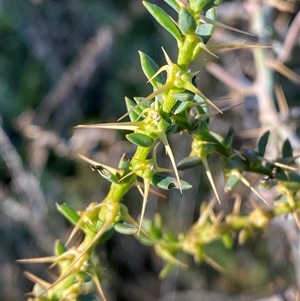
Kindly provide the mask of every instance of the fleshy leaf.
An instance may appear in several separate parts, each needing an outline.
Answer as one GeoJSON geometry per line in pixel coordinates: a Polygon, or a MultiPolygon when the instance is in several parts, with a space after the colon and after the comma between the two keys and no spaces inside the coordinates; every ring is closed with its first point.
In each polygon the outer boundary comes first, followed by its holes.
{"type": "Polygon", "coordinates": [[[164,2],[165,2],[177,12],[179,12],[180,8],[180,6],[176,0],[164,0],[164,2]]]}
{"type": "Polygon", "coordinates": [[[282,150],[282,154],[283,158],[286,158],[293,157],[293,149],[289,140],[290,139],[286,139],[283,145],[282,150]]]}
{"type": "Polygon", "coordinates": [[[74,225],[76,225],[78,222],[80,218],[79,214],[71,207],[67,204],[66,203],[59,205],[60,204],[56,204],[58,211],[65,217],[74,225]]]}
{"type": "Polygon", "coordinates": [[[231,192],[234,187],[240,182],[240,176],[236,175],[238,174],[234,174],[230,176],[227,181],[225,185],[224,190],[226,193],[229,192],[231,192]]]}
{"type": "Polygon", "coordinates": [[[265,153],[268,140],[269,139],[270,131],[265,132],[261,137],[260,137],[257,148],[258,154],[259,156],[263,157],[265,153]]]}
{"type": "Polygon", "coordinates": [[[163,28],[164,28],[179,42],[181,42],[182,38],[181,34],[179,30],[172,19],[171,18],[165,11],[158,6],[154,4],[144,1],[143,2],[143,3],[145,7],[149,12],[163,28]]]}
{"type": "Polygon", "coordinates": [[[180,161],[177,165],[177,169],[179,170],[183,170],[196,167],[197,166],[201,165],[202,162],[199,156],[190,156],[192,157],[187,157],[180,161]]]}
{"type": "Polygon", "coordinates": [[[129,223],[124,222],[120,222],[115,224],[114,223],[114,228],[116,232],[127,235],[132,235],[137,233],[138,229],[136,226],[129,223]]]}
{"type": "Polygon", "coordinates": [[[126,139],[130,141],[132,143],[138,146],[145,147],[150,147],[153,145],[154,141],[152,138],[144,134],[140,133],[131,133],[126,135],[126,139]]]}
{"type": "MultiPolygon", "coordinates": [[[[155,174],[152,178],[151,183],[156,186],[162,189],[168,190],[172,188],[175,188],[180,189],[179,184],[178,186],[178,181],[176,178],[159,174],[155,174]]],[[[193,186],[192,185],[185,181],[181,180],[180,179],[181,189],[184,190],[189,189],[193,186]]]]}
{"type": "MultiPolygon", "coordinates": [[[[208,42],[212,35],[214,31],[215,27],[213,24],[207,23],[203,23],[197,27],[196,32],[197,35],[200,36],[204,43],[205,44],[208,42]]],[[[214,7],[206,12],[205,17],[209,18],[211,20],[215,20],[216,16],[216,12],[214,7]]]]}
{"type": "Polygon", "coordinates": [[[142,114],[142,109],[138,107],[133,111],[132,110],[136,105],[136,103],[132,100],[127,97],[125,97],[125,101],[127,110],[129,113],[129,117],[132,122],[134,122],[138,120],[140,116],[141,112],[142,114]]]}
{"type": "Polygon", "coordinates": [[[196,21],[191,13],[184,7],[182,7],[179,12],[178,19],[178,24],[180,29],[182,33],[186,35],[194,33],[197,27],[196,21]]]}
{"type": "Polygon", "coordinates": [[[142,67],[142,69],[146,77],[155,88],[159,88],[159,84],[163,85],[166,82],[162,73],[158,74],[157,76],[153,78],[153,76],[159,69],[159,68],[152,58],[146,54],[140,51],[139,52],[141,65],[142,67]]]}

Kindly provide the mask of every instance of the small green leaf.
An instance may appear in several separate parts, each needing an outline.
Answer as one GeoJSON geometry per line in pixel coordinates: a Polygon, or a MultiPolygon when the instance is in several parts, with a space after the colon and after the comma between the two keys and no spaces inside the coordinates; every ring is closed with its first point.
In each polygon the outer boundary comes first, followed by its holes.
{"type": "Polygon", "coordinates": [[[67,251],[65,250],[67,250],[65,246],[60,240],[56,240],[55,242],[54,251],[55,255],[57,255],[57,256],[61,255],[67,251]]]}
{"type": "Polygon", "coordinates": [[[158,88],[159,88],[159,84],[163,85],[166,82],[162,73],[160,73],[156,76],[153,79],[153,77],[157,72],[159,69],[159,68],[152,58],[146,54],[140,51],[139,50],[140,60],[143,72],[148,80],[149,80],[153,87],[158,88]]]}
{"type": "Polygon", "coordinates": [[[129,115],[130,121],[134,122],[137,121],[140,116],[140,115],[142,112],[143,111],[139,108],[137,108],[133,111],[131,110],[135,107],[136,107],[136,103],[127,97],[125,97],[125,101],[128,113],[129,112],[130,112],[129,115]]]}
{"type": "Polygon", "coordinates": [[[197,27],[196,21],[192,14],[184,7],[182,7],[179,12],[179,17],[178,22],[179,28],[183,34],[187,35],[192,34],[194,34],[197,27]]]}
{"type": "Polygon", "coordinates": [[[130,157],[127,153],[123,153],[123,154],[119,162],[118,167],[118,168],[123,170],[127,170],[130,164],[131,156],[130,157]]]}
{"type": "Polygon", "coordinates": [[[180,6],[176,0],[164,0],[168,5],[169,3],[169,7],[170,6],[177,12],[179,12],[180,8],[180,6]]]}
{"type": "Polygon", "coordinates": [[[224,190],[226,193],[229,192],[231,192],[234,187],[240,182],[240,177],[236,174],[234,174],[230,176],[227,181],[225,185],[224,190]]]}
{"type": "Polygon", "coordinates": [[[176,103],[176,108],[174,112],[174,115],[176,115],[188,109],[189,107],[190,109],[190,103],[188,102],[180,102],[179,104],[178,102],[178,106],[176,103]]]}
{"type": "Polygon", "coordinates": [[[187,157],[180,161],[177,165],[177,169],[179,170],[183,170],[196,167],[197,166],[201,165],[202,161],[199,157],[200,156],[190,156],[192,157],[187,157]]]}
{"type": "MultiPolygon", "coordinates": [[[[172,188],[176,188],[179,189],[178,181],[177,179],[172,177],[159,174],[155,174],[152,178],[152,179],[151,183],[155,186],[156,186],[162,189],[168,190],[172,188]]],[[[185,181],[180,180],[182,190],[190,189],[192,186],[192,185],[185,181]]]]}
{"type": "Polygon", "coordinates": [[[183,92],[181,93],[174,93],[173,96],[176,100],[183,102],[193,101],[192,100],[194,99],[195,95],[194,93],[188,92],[183,92]]]}
{"type": "Polygon", "coordinates": [[[140,133],[131,133],[126,135],[126,139],[132,143],[138,146],[145,147],[150,147],[153,145],[154,141],[152,138],[144,134],[140,133]]]}
{"type": "Polygon", "coordinates": [[[163,28],[165,28],[178,42],[182,42],[182,37],[180,32],[174,22],[168,14],[162,9],[158,6],[154,4],[144,1],[143,2],[143,3],[145,7],[149,12],[163,28]]]}
{"type": "Polygon", "coordinates": [[[130,235],[136,234],[138,231],[138,227],[135,226],[131,224],[124,222],[121,222],[114,224],[114,227],[115,231],[121,234],[130,235]]]}
{"type": "Polygon", "coordinates": [[[79,214],[71,207],[67,204],[66,203],[59,205],[60,204],[56,204],[58,211],[65,217],[74,225],[77,225],[78,221],[79,223],[80,218],[79,214]]]}
{"type": "MultiPolygon", "coordinates": [[[[212,35],[214,31],[215,27],[215,25],[207,23],[202,23],[204,24],[199,25],[196,30],[196,34],[201,38],[204,44],[205,44],[208,42],[212,35]]],[[[215,8],[211,8],[213,9],[209,9],[205,14],[205,17],[210,18],[208,19],[215,20],[216,18],[216,13],[215,8]]]]}
{"type": "Polygon", "coordinates": [[[258,155],[262,157],[264,156],[266,148],[270,133],[270,131],[266,131],[261,137],[259,140],[257,148],[258,155]]]}
{"type": "Polygon", "coordinates": [[[293,149],[289,140],[290,139],[286,139],[283,145],[282,150],[282,154],[283,158],[286,158],[293,157],[293,149]]]}
{"type": "Polygon", "coordinates": [[[232,143],[234,132],[234,130],[232,126],[230,126],[226,135],[223,142],[224,147],[228,150],[231,150],[232,148],[232,143]]]}
{"type": "Polygon", "coordinates": [[[178,129],[178,125],[175,123],[174,123],[169,126],[168,127],[165,132],[167,136],[168,135],[171,134],[176,133],[178,129]]]}

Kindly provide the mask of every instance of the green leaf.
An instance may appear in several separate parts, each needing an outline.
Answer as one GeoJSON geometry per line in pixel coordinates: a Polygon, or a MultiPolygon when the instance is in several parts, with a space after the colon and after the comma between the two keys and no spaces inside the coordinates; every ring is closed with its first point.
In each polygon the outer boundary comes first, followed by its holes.
{"type": "Polygon", "coordinates": [[[183,170],[196,167],[197,166],[201,165],[202,161],[198,156],[190,156],[192,157],[187,157],[180,161],[177,165],[177,169],[179,170],[183,170]]]}
{"type": "Polygon", "coordinates": [[[138,231],[138,227],[135,226],[131,224],[124,222],[121,222],[114,224],[114,227],[115,231],[121,234],[130,235],[136,234],[138,231]]]}
{"type": "Polygon", "coordinates": [[[152,58],[146,54],[140,51],[139,52],[141,65],[143,72],[148,80],[149,80],[153,87],[158,88],[159,88],[159,84],[163,85],[166,82],[162,73],[160,73],[156,76],[153,79],[153,77],[157,72],[159,69],[159,68],[152,58]]]}
{"type": "MultiPolygon", "coordinates": [[[[196,34],[201,37],[201,40],[202,38],[204,44],[206,44],[208,42],[212,35],[214,31],[215,27],[213,24],[204,23],[200,25],[199,25],[196,30],[196,34]]],[[[208,19],[215,20],[216,18],[216,13],[215,8],[212,8],[205,13],[205,17],[210,18],[208,19]]]]}
{"type": "Polygon", "coordinates": [[[182,37],[180,32],[174,22],[168,14],[162,9],[158,6],[154,4],[144,1],[143,2],[144,6],[160,25],[168,31],[178,42],[182,42],[182,37]]]}
{"type": "Polygon", "coordinates": [[[286,158],[293,157],[293,149],[289,140],[290,139],[286,139],[283,145],[282,150],[282,154],[283,158],[286,158]]]}
{"type": "Polygon", "coordinates": [[[257,148],[258,155],[262,157],[264,156],[266,148],[270,133],[270,131],[268,131],[264,133],[259,140],[257,148]]]}
{"type": "MultiPolygon", "coordinates": [[[[179,189],[178,181],[177,179],[172,177],[159,174],[155,174],[152,178],[151,182],[153,185],[158,187],[162,189],[168,190],[172,188],[176,188],[179,189]]],[[[192,185],[185,181],[180,180],[182,190],[190,189],[192,186],[192,185]]]]}
{"type": "Polygon", "coordinates": [[[231,192],[234,187],[240,182],[240,177],[236,174],[232,175],[228,178],[228,179],[225,185],[224,190],[227,194],[227,192],[231,192]]]}
{"type": "Polygon", "coordinates": [[[175,133],[178,131],[178,125],[175,123],[174,123],[169,126],[168,127],[165,132],[166,134],[167,135],[175,133]]]}
{"type": "Polygon", "coordinates": [[[196,21],[192,14],[184,7],[180,9],[178,22],[179,28],[183,34],[187,35],[196,33],[195,32],[197,27],[196,21]]]}
{"type": "Polygon", "coordinates": [[[54,251],[55,255],[57,255],[57,256],[61,255],[67,251],[65,250],[67,250],[65,246],[60,240],[56,240],[55,242],[54,251]]]}
{"type": "Polygon", "coordinates": [[[72,223],[73,225],[77,225],[78,221],[79,223],[80,218],[79,214],[70,206],[67,204],[66,203],[59,205],[60,204],[56,204],[58,211],[72,223]]]}
{"type": "Polygon", "coordinates": [[[223,142],[224,147],[228,150],[231,150],[232,148],[232,143],[234,132],[234,130],[232,126],[230,126],[226,135],[223,142]]]}
{"type": "Polygon", "coordinates": [[[127,97],[125,97],[125,104],[126,102],[127,111],[130,112],[129,115],[130,121],[137,121],[140,116],[140,115],[142,112],[143,111],[139,108],[137,108],[133,111],[131,110],[135,107],[136,107],[136,103],[132,100],[127,97]]]}
{"type": "Polygon", "coordinates": [[[188,92],[183,92],[181,93],[174,93],[173,96],[175,99],[181,102],[185,102],[192,101],[194,99],[195,95],[194,93],[188,92]]]}
{"type": "Polygon", "coordinates": [[[174,115],[176,115],[188,109],[189,107],[190,109],[190,103],[188,102],[180,102],[176,107],[175,112],[174,110],[174,115]]]}
{"type": "Polygon", "coordinates": [[[153,145],[154,141],[152,138],[144,134],[140,133],[131,133],[126,135],[126,139],[130,141],[132,143],[138,146],[145,147],[150,147],[153,145]]]}
{"type": "Polygon", "coordinates": [[[168,5],[169,3],[169,7],[170,6],[177,12],[179,12],[180,8],[180,6],[176,0],[164,0],[168,5]]]}
{"type": "Polygon", "coordinates": [[[123,154],[120,160],[118,165],[118,169],[120,169],[127,170],[130,164],[131,156],[127,155],[129,154],[124,153],[123,154]]]}

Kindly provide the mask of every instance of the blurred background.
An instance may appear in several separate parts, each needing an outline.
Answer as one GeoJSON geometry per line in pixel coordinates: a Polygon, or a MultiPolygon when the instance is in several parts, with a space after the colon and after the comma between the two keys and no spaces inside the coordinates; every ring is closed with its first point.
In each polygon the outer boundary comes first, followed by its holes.
{"type": "MultiPolygon", "coordinates": [[[[0,252],[1,300],[26,300],[25,294],[32,290],[32,284],[22,273],[27,270],[44,279],[48,279],[54,273],[43,264],[17,264],[16,259],[51,256],[55,239],[66,240],[72,228],[56,209],[56,203],[67,203],[77,210],[83,210],[92,201],[101,202],[110,186],[77,157],[79,153],[102,163],[116,167],[123,152],[133,152],[134,148],[123,138],[125,133],[108,130],[73,129],[78,124],[113,122],[125,113],[124,96],[147,96],[151,91],[140,68],[138,50],[148,53],[160,66],[164,64],[161,46],[165,48],[172,59],[176,59],[176,44],[172,37],[159,27],[144,8],[140,0],[107,1],[81,0],[2,0],[1,5],[0,85],[1,109],[1,124],[0,189],[1,193],[0,252]]],[[[268,151],[272,159],[285,138],[290,137],[296,156],[300,149],[300,51],[299,30],[300,24],[299,1],[265,1],[260,8],[265,18],[262,25],[255,19],[258,2],[254,1],[226,1],[217,10],[218,20],[230,26],[255,33],[259,37],[240,34],[220,27],[216,29],[211,44],[264,42],[275,47],[267,52],[267,67],[271,77],[266,86],[256,80],[261,74],[260,65],[254,63],[256,54],[251,50],[238,50],[218,53],[219,59],[205,53],[192,67],[200,72],[197,79],[198,86],[210,99],[218,101],[221,108],[232,108],[223,115],[211,118],[211,128],[218,133],[225,134],[231,124],[236,131],[235,143],[236,148],[255,147],[256,138],[265,130],[272,129],[277,137],[268,151]],[[256,93],[249,90],[256,83],[256,93]],[[257,92],[266,90],[263,97],[257,92]]],[[[97,252],[104,277],[102,284],[109,300],[289,300],[295,300],[299,281],[299,233],[292,219],[286,217],[273,222],[265,233],[259,233],[244,246],[234,246],[233,250],[226,250],[219,243],[210,247],[218,260],[234,270],[236,277],[229,279],[205,264],[195,265],[189,256],[184,258],[190,267],[186,270],[175,269],[165,281],[157,279],[164,262],[156,257],[153,250],[140,244],[132,237],[115,234],[110,240],[98,247],[97,252]]],[[[175,190],[165,194],[165,198],[153,195],[148,202],[146,217],[152,218],[156,210],[162,214],[165,226],[176,232],[186,231],[198,217],[200,203],[211,200],[212,196],[204,171],[199,167],[180,176],[194,186],[182,195],[175,190]]],[[[185,135],[172,136],[171,142],[177,162],[188,155],[190,139],[185,135]]],[[[213,158],[211,164],[224,205],[223,210],[229,210],[233,200],[221,192],[223,183],[219,162],[213,158]]],[[[137,219],[141,209],[141,198],[134,189],[124,200],[132,215],[137,219]]],[[[249,189],[240,186],[238,192],[244,201],[245,212],[251,209],[247,201],[250,197],[249,189]]],[[[158,151],[159,164],[166,167],[171,165],[161,146],[158,151]]],[[[161,0],[151,2],[158,4],[173,15],[173,11],[161,0]]],[[[275,199],[276,191],[265,192],[268,199],[275,199]]]]}

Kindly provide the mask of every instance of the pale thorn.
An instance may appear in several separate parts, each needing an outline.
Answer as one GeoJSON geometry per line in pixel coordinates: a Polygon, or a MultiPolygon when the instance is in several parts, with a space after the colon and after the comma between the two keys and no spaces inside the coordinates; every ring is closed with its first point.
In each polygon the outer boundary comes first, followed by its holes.
{"type": "Polygon", "coordinates": [[[162,50],[164,54],[166,60],[169,66],[170,65],[174,65],[174,64],[168,55],[164,48],[162,46],[162,50]]]}
{"type": "MultiPolygon", "coordinates": [[[[141,124],[141,122],[124,122],[120,123],[107,123],[99,124],[83,125],[79,125],[74,128],[96,128],[111,129],[128,130],[133,131],[137,129],[141,124]]],[[[137,107],[141,105],[144,100],[136,106],[137,107]]]]}
{"type": "Polygon", "coordinates": [[[163,132],[158,135],[160,139],[164,145],[167,153],[171,161],[176,177],[181,194],[182,192],[182,188],[180,180],[178,171],[175,160],[174,156],[172,152],[172,150],[169,144],[165,134],[164,132],[163,132]]]}
{"type": "Polygon", "coordinates": [[[16,262],[21,263],[48,263],[56,261],[57,257],[58,256],[48,256],[50,257],[33,258],[24,259],[20,259],[16,260],[16,262]]]}
{"type": "Polygon", "coordinates": [[[241,200],[241,195],[237,193],[233,193],[235,194],[231,195],[235,198],[233,208],[233,213],[238,215],[240,211],[242,199],[241,200]]]}
{"type": "Polygon", "coordinates": [[[202,42],[199,42],[198,45],[206,52],[216,58],[219,59],[219,57],[211,51],[210,51],[206,45],[202,42]]]}
{"type": "MultiPolygon", "coordinates": [[[[162,86],[153,92],[145,98],[139,103],[126,113],[119,118],[118,121],[122,120],[123,119],[127,116],[132,112],[134,111],[141,106],[145,104],[150,100],[154,98],[164,92],[174,87],[172,83],[166,83],[166,84],[162,86]]],[[[133,122],[128,122],[128,124],[131,124],[135,122],[133,122]]],[[[120,124],[126,124],[124,123],[126,122],[122,123],[120,124]]]]}
{"type": "Polygon", "coordinates": [[[47,288],[52,284],[44,280],[42,280],[42,279],[27,271],[24,272],[25,277],[29,279],[31,281],[35,283],[37,283],[41,285],[42,287],[47,288]]]}
{"type": "Polygon", "coordinates": [[[209,215],[216,203],[216,200],[214,199],[206,206],[208,207],[206,207],[204,212],[200,212],[200,216],[197,222],[197,225],[202,226],[206,221],[209,215]]]}
{"type": "Polygon", "coordinates": [[[204,261],[220,272],[222,273],[226,273],[228,271],[224,268],[218,263],[210,257],[204,254],[204,261]]]}
{"type": "Polygon", "coordinates": [[[216,187],[210,170],[207,159],[208,158],[205,157],[201,158],[202,161],[206,171],[207,176],[209,180],[214,192],[219,204],[221,204],[221,203],[216,187]]]}
{"type": "Polygon", "coordinates": [[[269,203],[259,194],[247,180],[242,175],[241,178],[240,178],[243,183],[258,197],[267,205],[269,206],[269,203]]]}
{"type": "Polygon", "coordinates": [[[188,267],[188,265],[179,260],[171,254],[168,252],[164,251],[160,244],[156,244],[154,247],[156,253],[162,255],[161,258],[178,266],[184,269],[188,267]]]}
{"type": "Polygon", "coordinates": [[[140,233],[143,220],[145,212],[146,206],[148,199],[150,185],[150,181],[145,181],[144,179],[144,187],[143,198],[143,202],[141,214],[139,226],[138,231],[138,236],[139,234],[140,233]]]}
{"type": "Polygon", "coordinates": [[[84,250],[78,257],[70,266],[66,272],[62,275],[53,283],[44,291],[40,294],[37,298],[41,297],[42,295],[54,287],[59,283],[74,273],[77,269],[75,271],[74,268],[77,263],[81,258],[92,246],[103,234],[106,230],[108,230],[111,225],[111,221],[106,221],[103,226],[90,243],[86,246],[84,250]]]}
{"type": "Polygon", "coordinates": [[[223,114],[223,112],[209,99],[200,91],[193,85],[191,83],[186,89],[196,94],[202,98],[210,105],[216,109],[219,113],[223,114]]]}
{"type": "Polygon", "coordinates": [[[82,212],[79,220],[69,236],[67,242],[66,241],[65,246],[67,246],[73,238],[80,228],[84,221],[83,220],[85,217],[84,213],[87,211],[90,212],[93,210],[98,208],[102,206],[108,206],[110,205],[105,203],[101,203],[90,209],[88,208],[83,212],[82,212]]]}
{"type": "MultiPolygon", "coordinates": [[[[167,71],[169,67],[170,66],[164,65],[166,66],[162,66],[150,79],[146,82],[148,83],[152,80],[158,75],[162,72],[165,71],[167,71]]],[[[165,85],[160,86],[162,87],[165,85]]]]}
{"type": "Polygon", "coordinates": [[[83,160],[88,163],[93,167],[100,165],[101,166],[105,168],[111,172],[111,173],[115,174],[117,173],[117,169],[111,167],[98,162],[90,159],[80,154],[77,155],[83,160]]]}
{"type": "MultiPolygon", "coordinates": [[[[152,190],[150,186],[149,192],[154,194],[155,195],[165,199],[167,198],[167,196],[153,189],[152,190]]],[[[141,187],[144,187],[144,184],[142,183],[137,181],[137,184],[136,185],[138,189],[142,196],[143,196],[143,193],[141,187]]],[[[167,169],[169,170],[167,171],[173,171],[171,170],[167,169]]]]}
{"type": "Polygon", "coordinates": [[[259,48],[268,49],[273,48],[273,46],[269,46],[257,44],[222,44],[218,45],[207,45],[207,48],[212,50],[219,51],[233,50],[238,49],[248,49],[259,48]]]}
{"type": "Polygon", "coordinates": [[[294,211],[293,214],[295,221],[299,230],[300,230],[300,218],[298,213],[294,211]]]}
{"type": "Polygon", "coordinates": [[[201,15],[201,20],[203,23],[207,23],[212,24],[218,27],[219,27],[233,31],[243,34],[253,36],[255,36],[255,34],[252,34],[235,28],[224,24],[201,15]]]}
{"type": "MultiPolygon", "coordinates": [[[[276,166],[281,168],[290,170],[294,171],[298,171],[299,169],[300,168],[296,168],[285,164],[283,164],[279,162],[273,162],[266,160],[267,162],[272,163],[276,166]]],[[[295,159],[298,157],[300,157],[300,156],[296,156],[295,159]]]]}
{"type": "Polygon", "coordinates": [[[93,279],[97,290],[102,299],[102,301],[107,301],[107,299],[106,298],[100,282],[98,277],[95,272],[94,274],[93,272],[92,279],[93,279]]]}

